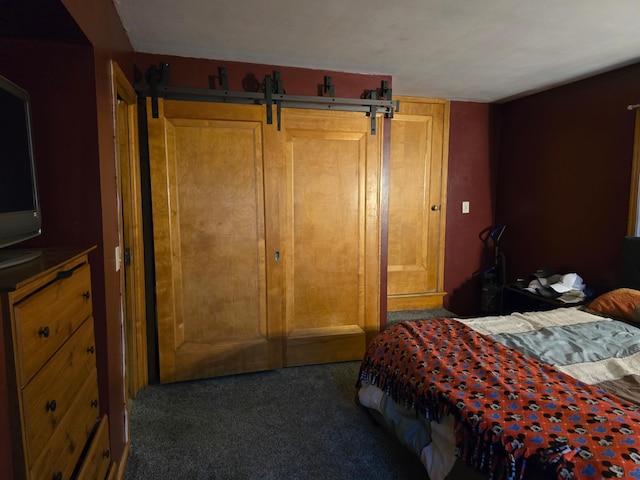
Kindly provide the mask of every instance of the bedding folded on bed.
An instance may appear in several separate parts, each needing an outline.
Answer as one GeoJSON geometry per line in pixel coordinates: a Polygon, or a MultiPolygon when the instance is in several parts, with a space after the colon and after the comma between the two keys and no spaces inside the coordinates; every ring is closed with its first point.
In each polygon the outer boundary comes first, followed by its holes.
{"type": "Polygon", "coordinates": [[[633,375],[626,375],[620,378],[613,380],[604,381],[599,383],[598,386],[609,392],[615,392],[615,394],[625,400],[632,402],[636,404],[640,404],[640,375],[631,374],[633,375]]]}
{"type": "Polygon", "coordinates": [[[552,365],[567,365],[586,362],[595,362],[611,358],[625,358],[630,357],[640,352],[640,329],[621,322],[610,322],[595,321],[593,322],[562,326],[545,327],[531,332],[513,333],[505,333],[491,336],[502,343],[512,348],[516,348],[526,355],[536,358],[552,365]]]}
{"type": "Polygon", "coordinates": [[[596,385],[609,392],[640,405],[640,386],[638,382],[640,371],[640,328],[625,322],[592,314],[578,306],[542,312],[517,313],[512,315],[458,320],[482,333],[490,336],[511,348],[515,348],[532,357],[554,366],[560,371],[591,385],[596,385]]]}

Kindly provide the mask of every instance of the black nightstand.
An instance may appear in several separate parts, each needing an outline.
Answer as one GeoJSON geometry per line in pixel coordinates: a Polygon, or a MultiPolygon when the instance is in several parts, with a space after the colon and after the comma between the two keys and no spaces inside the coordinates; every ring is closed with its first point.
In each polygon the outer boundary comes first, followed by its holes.
{"type": "Polygon", "coordinates": [[[535,294],[514,285],[503,285],[502,290],[500,309],[500,314],[509,314],[514,312],[537,311],[552,310],[550,309],[569,307],[582,305],[586,303],[585,301],[574,303],[568,303],[557,300],[556,299],[535,294]]]}

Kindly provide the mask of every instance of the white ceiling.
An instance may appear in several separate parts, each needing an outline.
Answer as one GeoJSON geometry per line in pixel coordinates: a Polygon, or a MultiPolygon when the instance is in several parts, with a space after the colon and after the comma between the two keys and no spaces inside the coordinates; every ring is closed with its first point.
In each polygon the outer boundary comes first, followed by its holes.
{"type": "Polygon", "coordinates": [[[135,51],[139,52],[360,73],[392,75],[393,94],[485,102],[494,102],[514,98],[640,61],[640,0],[278,0],[113,0],[135,51]]]}

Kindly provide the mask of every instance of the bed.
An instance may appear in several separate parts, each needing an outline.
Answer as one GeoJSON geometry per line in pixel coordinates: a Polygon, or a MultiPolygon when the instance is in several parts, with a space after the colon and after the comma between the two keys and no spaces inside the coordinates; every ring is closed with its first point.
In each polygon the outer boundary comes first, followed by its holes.
{"type": "Polygon", "coordinates": [[[616,478],[640,479],[640,290],[624,287],[607,292],[585,306],[466,319],[450,318],[397,323],[378,335],[369,346],[362,362],[358,382],[358,401],[420,458],[431,480],[459,478],[452,473],[459,462],[473,466],[478,478],[507,479],[593,479],[616,478]]]}

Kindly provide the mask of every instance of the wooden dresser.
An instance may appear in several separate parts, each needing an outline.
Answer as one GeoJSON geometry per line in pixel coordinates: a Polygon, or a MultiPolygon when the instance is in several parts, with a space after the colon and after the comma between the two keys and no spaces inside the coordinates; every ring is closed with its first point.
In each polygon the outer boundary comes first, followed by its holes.
{"type": "Polygon", "coordinates": [[[5,342],[6,370],[11,424],[14,474],[16,478],[52,480],[114,478],[116,469],[110,458],[108,419],[100,416],[91,288],[91,279],[88,254],[91,249],[62,248],[58,249],[44,249],[41,257],[29,263],[0,270],[0,314],[5,342]]]}

